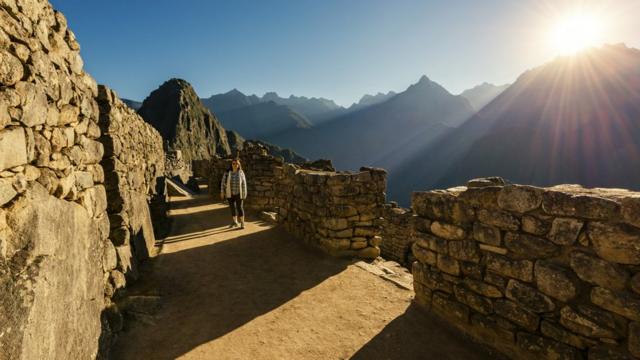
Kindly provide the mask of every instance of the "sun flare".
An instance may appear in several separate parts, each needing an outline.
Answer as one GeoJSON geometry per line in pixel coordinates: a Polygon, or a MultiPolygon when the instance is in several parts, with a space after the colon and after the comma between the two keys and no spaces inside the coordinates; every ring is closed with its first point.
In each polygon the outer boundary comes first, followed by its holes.
{"type": "Polygon", "coordinates": [[[603,27],[602,20],[597,16],[590,14],[575,14],[561,19],[556,24],[551,33],[551,40],[556,51],[563,55],[572,54],[593,46],[599,45],[602,41],[603,31],[603,27]]]}

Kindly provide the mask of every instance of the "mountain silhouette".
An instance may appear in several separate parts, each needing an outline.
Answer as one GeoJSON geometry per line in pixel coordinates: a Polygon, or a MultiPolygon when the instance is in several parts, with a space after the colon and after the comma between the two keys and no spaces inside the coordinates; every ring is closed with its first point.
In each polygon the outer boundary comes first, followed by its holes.
{"type": "Polygon", "coordinates": [[[460,95],[466,98],[474,109],[477,111],[481,110],[481,109],[494,99],[501,93],[509,87],[509,84],[498,86],[486,82],[467,90],[463,91],[460,95]]]}
{"type": "Polygon", "coordinates": [[[522,74],[515,83],[459,128],[447,134],[394,172],[389,180],[389,196],[406,203],[411,190],[442,188],[463,184],[469,179],[484,176],[501,176],[514,182],[545,186],[563,183],[578,183],[588,187],[618,187],[640,190],[640,51],[621,45],[608,45],[571,56],[558,57],[553,61],[522,74]]]}
{"type": "Polygon", "coordinates": [[[294,129],[266,139],[275,144],[290,148],[308,158],[326,158],[331,159],[338,170],[353,170],[365,165],[380,166],[391,169],[412,153],[419,151],[435,139],[461,124],[473,114],[473,110],[465,98],[452,95],[443,87],[423,76],[416,84],[410,86],[407,90],[392,97],[386,101],[344,115],[309,129],[294,129]]]}

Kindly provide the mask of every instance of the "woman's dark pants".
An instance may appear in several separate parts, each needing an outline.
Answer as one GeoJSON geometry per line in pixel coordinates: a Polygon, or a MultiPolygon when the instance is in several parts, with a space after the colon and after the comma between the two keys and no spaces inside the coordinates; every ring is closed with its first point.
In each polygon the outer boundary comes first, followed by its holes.
{"type": "Polygon", "coordinates": [[[231,213],[233,217],[238,216],[242,217],[244,216],[243,203],[243,199],[241,199],[239,194],[235,194],[237,195],[232,195],[232,197],[227,199],[228,200],[231,211],[231,213]]]}

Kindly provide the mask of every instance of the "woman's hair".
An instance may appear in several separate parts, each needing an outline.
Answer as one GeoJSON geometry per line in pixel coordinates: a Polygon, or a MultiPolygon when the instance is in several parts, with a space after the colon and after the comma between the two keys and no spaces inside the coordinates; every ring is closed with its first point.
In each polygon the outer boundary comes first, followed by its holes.
{"type": "Polygon", "coordinates": [[[238,170],[242,170],[242,167],[240,159],[236,159],[238,158],[234,159],[231,159],[233,160],[229,163],[229,167],[227,171],[232,171],[233,169],[232,164],[233,162],[237,162],[238,166],[238,170]]]}

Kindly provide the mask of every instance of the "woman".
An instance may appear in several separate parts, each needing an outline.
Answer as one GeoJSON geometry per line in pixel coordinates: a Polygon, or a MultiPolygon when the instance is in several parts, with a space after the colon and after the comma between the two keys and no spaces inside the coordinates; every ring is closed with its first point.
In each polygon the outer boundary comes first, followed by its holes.
{"type": "Polygon", "coordinates": [[[221,183],[221,191],[220,196],[222,200],[226,198],[228,200],[231,210],[233,221],[229,228],[234,228],[240,226],[241,229],[244,229],[244,218],[243,201],[247,195],[246,177],[242,170],[240,160],[238,159],[232,160],[230,168],[224,173],[221,183]],[[240,221],[238,225],[238,217],[240,221]]]}

